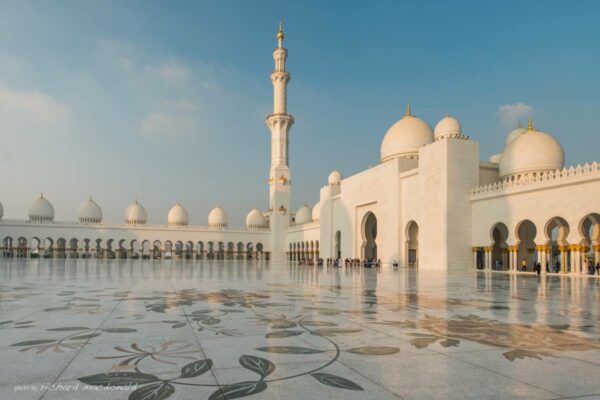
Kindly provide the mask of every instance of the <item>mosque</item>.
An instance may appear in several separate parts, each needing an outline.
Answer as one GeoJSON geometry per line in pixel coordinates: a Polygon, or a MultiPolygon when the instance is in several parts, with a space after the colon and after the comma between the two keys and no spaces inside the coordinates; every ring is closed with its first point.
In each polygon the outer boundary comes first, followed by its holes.
{"type": "Polygon", "coordinates": [[[597,162],[565,168],[563,148],[553,136],[535,128],[530,118],[527,128],[518,127],[507,135],[504,150],[487,161],[480,160],[479,143],[463,133],[460,122],[447,114],[433,128],[407,108],[406,113],[382,137],[379,164],[345,179],[338,170],[332,171],[320,192],[320,201],[311,208],[306,205],[294,212],[290,209],[292,182],[289,164],[289,133],[295,119],[287,110],[287,90],[290,74],[286,67],[288,51],[283,45],[284,35],[281,25],[277,35],[278,45],[273,54],[275,67],[270,76],[274,89],[274,110],[265,120],[271,134],[271,166],[269,174],[269,208],[265,210],[252,209],[247,215],[244,228],[230,228],[227,212],[217,205],[208,215],[208,226],[190,226],[187,210],[179,202],[169,210],[167,225],[148,225],[148,214],[137,199],[125,209],[124,222],[103,222],[101,207],[91,198],[79,207],[76,222],[55,222],[53,205],[42,195],[31,204],[27,220],[5,219],[0,205],[0,253],[2,257],[221,259],[225,260],[254,259],[295,262],[320,258],[346,258],[379,259],[386,265],[396,260],[401,266],[437,270],[478,268],[522,272],[522,264],[531,273],[534,262],[542,263],[542,273],[583,274],[588,262],[600,262],[600,169],[597,162]]]}

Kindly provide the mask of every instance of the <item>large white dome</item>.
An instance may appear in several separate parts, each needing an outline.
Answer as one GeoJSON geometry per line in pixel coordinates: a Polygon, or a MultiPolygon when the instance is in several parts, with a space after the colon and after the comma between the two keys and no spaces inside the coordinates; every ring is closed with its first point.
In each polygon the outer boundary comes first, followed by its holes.
{"type": "Polygon", "coordinates": [[[189,216],[187,211],[178,201],[177,204],[170,209],[168,215],[168,226],[187,226],[189,223],[189,216]]]}
{"type": "Polygon", "coordinates": [[[547,171],[561,169],[564,167],[564,150],[558,141],[549,134],[535,130],[530,122],[529,128],[508,144],[505,149],[500,160],[499,169],[500,177],[502,178],[517,174],[547,171]]]}
{"type": "Polygon", "coordinates": [[[254,208],[247,214],[246,221],[246,225],[247,229],[261,229],[266,227],[266,220],[262,212],[256,208],[254,208]]]}
{"type": "Polygon", "coordinates": [[[336,169],[335,169],[329,174],[328,179],[328,184],[331,185],[339,185],[341,182],[343,178],[343,177],[340,171],[336,169]]]}
{"type": "Polygon", "coordinates": [[[434,141],[434,135],[430,126],[422,120],[414,116],[410,112],[410,107],[407,107],[407,114],[390,127],[383,139],[381,146],[381,162],[400,157],[414,158],[418,155],[418,151],[421,147],[434,141]]]}
{"type": "Polygon", "coordinates": [[[125,212],[125,222],[128,224],[146,224],[147,220],[147,213],[144,207],[136,201],[128,206],[125,212]]]}
{"type": "Polygon", "coordinates": [[[519,136],[527,131],[527,129],[523,128],[519,123],[519,126],[513,130],[507,135],[505,143],[507,145],[519,137],[519,136]]]}
{"type": "Polygon", "coordinates": [[[53,221],[55,212],[54,208],[50,202],[42,195],[32,203],[28,211],[28,214],[31,221],[38,222],[49,222],[53,221]]]}
{"type": "Polygon", "coordinates": [[[439,121],[436,125],[434,131],[435,140],[448,137],[454,138],[462,136],[462,130],[460,122],[457,119],[446,114],[446,116],[439,121]]]}
{"type": "Polygon", "coordinates": [[[312,221],[314,222],[318,222],[320,219],[320,215],[321,205],[320,201],[316,203],[312,210],[312,221]]]}
{"type": "Polygon", "coordinates": [[[102,219],[102,211],[100,207],[97,203],[92,200],[91,195],[88,201],[86,201],[79,207],[77,215],[80,223],[100,223],[102,219]]]}
{"type": "Polygon", "coordinates": [[[295,215],[295,223],[298,224],[303,224],[308,223],[312,221],[312,213],[310,208],[306,204],[299,209],[298,210],[295,215]]]}
{"type": "Polygon", "coordinates": [[[228,225],[228,215],[220,206],[216,206],[216,207],[212,209],[208,216],[208,223],[210,228],[226,228],[228,225]]]}

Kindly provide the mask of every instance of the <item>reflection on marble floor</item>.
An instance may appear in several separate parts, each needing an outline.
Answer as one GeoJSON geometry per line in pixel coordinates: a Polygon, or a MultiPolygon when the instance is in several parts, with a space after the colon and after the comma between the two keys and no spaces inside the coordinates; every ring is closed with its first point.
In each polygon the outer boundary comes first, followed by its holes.
{"type": "Polygon", "coordinates": [[[515,276],[468,271],[452,273],[384,269],[378,270],[323,268],[266,264],[247,261],[167,261],[162,263],[149,260],[10,260],[0,260],[0,399],[186,399],[267,398],[314,399],[332,398],[407,399],[531,399],[600,398],[600,280],[586,277],[536,276],[515,276]]]}

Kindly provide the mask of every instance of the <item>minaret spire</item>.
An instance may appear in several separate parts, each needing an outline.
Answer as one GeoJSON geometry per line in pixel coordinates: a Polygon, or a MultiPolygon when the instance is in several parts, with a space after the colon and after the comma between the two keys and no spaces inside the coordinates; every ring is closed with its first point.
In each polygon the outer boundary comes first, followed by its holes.
{"type": "Polygon", "coordinates": [[[271,231],[271,247],[275,258],[285,258],[285,237],[283,233],[290,226],[291,218],[290,206],[291,188],[291,176],[289,166],[289,131],[294,121],[293,116],[287,113],[287,85],[291,78],[286,68],[287,50],[283,45],[284,35],[281,19],[277,36],[278,47],[273,51],[274,69],[270,76],[274,88],[273,113],[266,117],[266,122],[271,132],[271,165],[269,175],[270,192],[269,205],[270,212],[269,219],[269,224],[271,231]]]}
{"type": "Polygon", "coordinates": [[[279,28],[277,35],[278,43],[278,47],[282,49],[283,45],[284,34],[282,26],[282,20],[280,17],[279,28]]]}

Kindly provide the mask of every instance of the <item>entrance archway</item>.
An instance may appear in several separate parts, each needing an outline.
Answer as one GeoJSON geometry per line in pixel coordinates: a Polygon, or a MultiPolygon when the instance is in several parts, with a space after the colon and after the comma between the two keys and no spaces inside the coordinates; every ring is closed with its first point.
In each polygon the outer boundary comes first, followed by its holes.
{"type": "Polygon", "coordinates": [[[341,258],[341,231],[337,230],[335,234],[335,247],[334,258],[338,259],[341,258]]]}
{"type": "Polygon", "coordinates": [[[363,259],[376,260],[377,258],[377,246],[376,242],[377,234],[377,220],[373,212],[369,212],[363,217],[362,228],[362,257],[363,259]]]}
{"type": "Polygon", "coordinates": [[[415,221],[411,221],[407,226],[406,231],[406,238],[407,236],[406,245],[406,265],[410,267],[418,267],[418,258],[419,254],[418,249],[418,236],[419,230],[418,225],[415,221]]]}
{"type": "Polygon", "coordinates": [[[557,216],[552,218],[546,223],[545,230],[546,237],[548,241],[547,244],[550,248],[549,250],[550,254],[550,272],[567,272],[570,268],[569,262],[570,260],[568,248],[569,244],[567,240],[570,228],[569,225],[565,219],[557,216]]]}
{"type": "Polygon", "coordinates": [[[517,225],[516,234],[518,241],[518,246],[517,261],[519,270],[522,270],[522,263],[525,261],[526,270],[533,271],[533,266],[537,259],[537,253],[535,239],[537,233],[537,229],[533,222],[529,220],[524,220],[517,225]]]}
{"type": "Polygon", "coordinates": [[[507,251],[508,247],[506,241],[508,238],[509,231],[507,227],[504,223],[500,222],[493,226],[491,233],[492,243],[492,253],[491,268],[497,270],[503,270],[508,268],[508,264],[507,251]]]}

